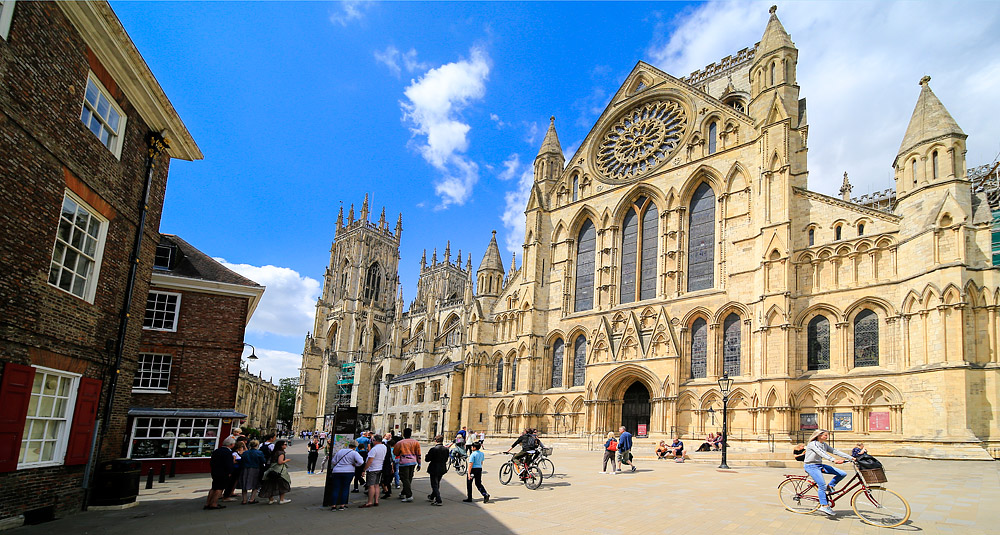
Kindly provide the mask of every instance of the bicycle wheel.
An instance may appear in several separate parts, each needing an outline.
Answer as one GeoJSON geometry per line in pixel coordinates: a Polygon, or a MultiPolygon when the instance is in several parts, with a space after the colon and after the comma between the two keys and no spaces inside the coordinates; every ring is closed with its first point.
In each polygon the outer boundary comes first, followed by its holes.
{"type": "Polygon", "coordinates": [[[555,468],[553,462],[547,458],[544,458],[538,461],[537,465],[545,477],[553,477],[555,468]]]}
{"type": "Polygon", "coordinates": [[[868,487],[867,492],[862,488],[853,494],[851,504],[854,511],[865,523],[880,527],[895,527],[907,521],[911,512],[908,502],[900,494],[883,487],[868,487]]]}
{"type": "Polygon", "coordinates": [[[466,475],[467,469],[467,463],[460,461],[456,461],[456,472],[460,475],[466,475]]]}
{"type": "Polygon", "coordinates": [[[805,514],[815,511],[820,505],[816,492],[816,487],[812,481],[804,478],[789,478],[782,482],[778,487],[778,491],[779,497],[782,503],[788,510],[796,513],[805,514]]]}
{"type": "Polygon", "coordinates": [[[512,462],[505,462],[501,467],[499,471],[499,480],[503,485],[507,485],[511,483],[513,472],[512,462]]]}
{"type": "Polygon", "coordinates": [[[543,475],[541,471],[538,467],[533,465],[527,469],[527,474],[524,480],[524,484],[528,489],[533,490],[537,489],[541,484],[543,479],[543,475]]]}

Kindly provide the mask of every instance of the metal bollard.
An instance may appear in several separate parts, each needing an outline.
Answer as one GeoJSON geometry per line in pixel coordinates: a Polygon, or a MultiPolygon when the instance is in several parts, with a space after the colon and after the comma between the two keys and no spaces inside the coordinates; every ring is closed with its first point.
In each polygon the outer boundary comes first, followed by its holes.
{"type": "Polygon", "coordinates": [[[154,470],[151,466],[148,471],[147,476],[145,487],[145,489],[152,489],[153,487],[154,470]]]}
{"type": "Polygon", "coordinates": [[[166,466],[165,464],[161,464],[158,481],[160,484],[165,483],[166,473],[166,466]]]}
{"type": "Polygon", "coordinates": [[[176,475],[176,471],[177,463],[174,459],[171,463],[169,475],[170,478],[174,478],[176,475]]]}

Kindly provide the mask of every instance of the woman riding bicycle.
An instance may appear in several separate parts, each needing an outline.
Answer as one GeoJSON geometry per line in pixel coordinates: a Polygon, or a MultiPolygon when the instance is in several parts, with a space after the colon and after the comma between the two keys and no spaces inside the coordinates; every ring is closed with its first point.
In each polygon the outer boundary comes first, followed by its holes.
{"type": "Polygon", "coordinates": [[[831,516],[835,514],[829,506],[827,494],[833,492],[837,483],[847,476],[847,472],[821,462],[826,459],[840,465],[847,459],[853,459],[850,455],[833,448],[826,443],[829,436],[827,430],[817,429],[811,436],[806,445],[805,452],[804,469],[817,485],[817,493],[821,506],[819,510],[824,513],[831,516]],[[823,474],[834,474],[835,476],[827,486],[823,474]],[[830,454],[838,455],[844,459],[838,459],[830,454]]]}

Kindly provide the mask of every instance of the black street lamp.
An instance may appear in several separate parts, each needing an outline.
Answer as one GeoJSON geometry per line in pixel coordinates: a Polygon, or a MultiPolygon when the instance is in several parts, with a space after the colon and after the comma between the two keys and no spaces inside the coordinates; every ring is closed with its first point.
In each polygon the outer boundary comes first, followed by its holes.
{"type": "Polygon", "coordinates": [[[255,354],[255,348],[253,345],[244,342],[243,345],[251,347],[251,353],[247,358],[248,360],[253,361],[258,360],[258,358],[255,354]]]}
{"type": "Polygon", "coordinates": [[[734,380],[728,377],[728,373],[724,373],[718,382],[723,398],[723,416],[722,439],[722,461],[719,469],[729,469],[727,462],[727,409],[728,397],[734,380]]]}
{"type": "Polygon", "coordinates": [[[447,421],[446,416],[446,411],[448,403],[449,397],[446,393],[440,396],[441,406],[441,434],[447,441],[446,426],[447,421]]]}

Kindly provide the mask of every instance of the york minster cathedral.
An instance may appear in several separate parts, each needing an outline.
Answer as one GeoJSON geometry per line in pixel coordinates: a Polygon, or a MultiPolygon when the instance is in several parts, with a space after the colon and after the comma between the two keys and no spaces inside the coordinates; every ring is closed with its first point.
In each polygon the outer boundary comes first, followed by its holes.
{"type": "Polygon", "coordinates": [[[838,197],[809,190],[807,106],[795,79],[798,51],[773,10],[760,42],[686,77],[676,77],[639,61],[576,152],[566,160],[552,119],[535,162],[520,265],[505,265],[494,235],[474,273],[471,255],[445,248],[422,259],[416,297],[405,307],[397,279],[403,216],[391,228],[383,211],[376,223],[366,198],[359,212],[339,216],[313,330],[305,340],[294,429],[329,429],[336,411],[355,407],[366,427],[386,431],[411,427],[418,439],[467,427],[491,436],[515,435],[524,427],[537,427],[543,434],[580,438],[624,427],[656,440],[675,434],[694,441],[722,426],[721,376],[734,379],[727,412],[731,441],[789,443],[818,427],[833,430],[839,445],[862,441],[879,453],[936,457],[988,458],[986,447],[1000,446],[998,350],[1000,275],[991,257],[991,209],[985,192],[973,186],[965,160],[966,136],[923,77],[909,123],[898,117],[900,150],[885,157],[894,170],[894,186],[881,197],[852,198],[847,175],[838,197]]]}

